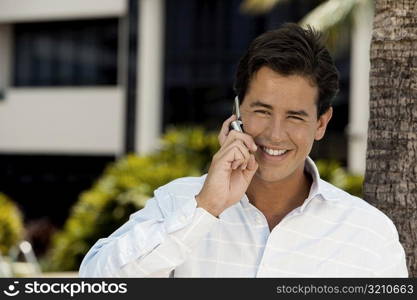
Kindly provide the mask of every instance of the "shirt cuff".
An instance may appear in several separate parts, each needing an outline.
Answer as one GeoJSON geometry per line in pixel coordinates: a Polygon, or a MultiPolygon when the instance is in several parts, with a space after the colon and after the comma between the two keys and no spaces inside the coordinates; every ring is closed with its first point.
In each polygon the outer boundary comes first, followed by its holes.
{"type": "MultiPolygon", "coordinates": [[[[167,216],[165,220],[165,228],[167,233],[169,234],[178,230],[184,227],[190,223],[196,210],[197,204],[195,197],[189,197],[189,199],[186,199],[184,204],[174,211],[167,216]]],[[[176,196],[171,195],[172,198],[176,196]]]]}
{"type": "Polygon", "coordinates": [[[165,223],[166,232],[176,240],[184,244],[189,247],[192,247],[206,235],[220,220],[201,207],[197,207],[197,203],[195,197],[191,197],[183,205],[168,217],[166,218],[165,223]]]}
{"type": "Polygon", "coordinates": [[[193,218],[189,225],[185,227],[179,232],[173,234],[183,242],[190,247],[192,247],[199,241],[209,232],[214,228],[219,221],[219,219],[212,215],[204,209],[199,207],[200,208],[196,208],[193,218]]]}

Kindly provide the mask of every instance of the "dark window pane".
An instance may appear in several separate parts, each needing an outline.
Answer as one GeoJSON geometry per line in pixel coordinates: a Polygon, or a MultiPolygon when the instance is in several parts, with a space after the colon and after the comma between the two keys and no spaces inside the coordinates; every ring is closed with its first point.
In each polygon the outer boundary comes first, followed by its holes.
{"type": "Polygon", "coordinates": [[[14,86],[76,86],[99,85],[117,85],[117,65],[118,19],[108,19],[56,22],[23,23],[14,25],[15,47],[14,76],[14,86]]]}

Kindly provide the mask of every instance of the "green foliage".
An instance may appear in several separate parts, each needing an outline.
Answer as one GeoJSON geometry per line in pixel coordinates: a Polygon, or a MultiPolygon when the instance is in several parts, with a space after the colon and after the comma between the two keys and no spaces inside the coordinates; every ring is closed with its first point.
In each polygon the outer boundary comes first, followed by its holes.
{"type": "Polygon", "coordinates": [[[362,197],[362,187],[364,178],[360,175],[356,175],[348,173],[344,168],[342,168],[339,162],[332,160],[328,161],[322,160],[317,160],[316,163],[321,178],[344,190],[353,195],[360,197],[362,197]]]}
{"type": "Polygon", "coordinates": [[[24,230],[22,218],[22,214],[18,208],[7,196],[0,192],[0,255],[7,255],[12,246],[16,245],[23,237],[24,230]]]}
{"type": "Polygon", "coordinates": [[[106,237],[128,220],[129,215],[143,207],[147,199],[151,197],[155,189],[177,178],[187,176],[199,176],[206,171],[213,155],[219,147],[216,134],[206,132],[201,128],[190,128],[178,129],[170,128],[162,139],[160,149],[151,154],[144,156],[139,156],[131,154],[109,165],[102,175],[90,189],[82,193],[71,210],[70,216],[64,226],[63,230],[54,235],[50,250],[42,260],[42,265],[44,269],[52,271],[65,271],[78,269],[80,262],[90,248],[98,239],[106,237]]]}

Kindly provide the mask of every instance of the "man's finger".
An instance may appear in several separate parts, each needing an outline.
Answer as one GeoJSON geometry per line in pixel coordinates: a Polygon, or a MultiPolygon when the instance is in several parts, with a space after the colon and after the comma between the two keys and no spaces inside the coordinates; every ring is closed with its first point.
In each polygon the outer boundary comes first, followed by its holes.
{"type": "Polygon", "coordinates": [[[246,133],[239,132],[235,130],[232,130],[223,142],[222,147],[226,147],[230,144],[237,140],[241,140],[250,151],[254,152],[258,149],[257,148],[256,144],[251,136],[246,133]]]}
{"type": "Polygon", "coordinates": [[[230,130],[230,125],[232,121],[236,120],[236,116],[234,114],[231,116],[223,122],[221,129],[218,136],[220,146],[222,146],[228,135],[230,130]]]}
{"type": "Polygon", "coordinates": [[[216,160],[220,161],[221,160],[226,156],[230,158],[229,153],[234,151],[235,149],[238,150],[241,156],[239,159],[242,159],[242,163],[244,163],[248,161],[250,157],[250,153],[246,147],[241,140],[235,140],[232,144],[228,145],[221,150],[218,157],[216,157],[216,160]]]}

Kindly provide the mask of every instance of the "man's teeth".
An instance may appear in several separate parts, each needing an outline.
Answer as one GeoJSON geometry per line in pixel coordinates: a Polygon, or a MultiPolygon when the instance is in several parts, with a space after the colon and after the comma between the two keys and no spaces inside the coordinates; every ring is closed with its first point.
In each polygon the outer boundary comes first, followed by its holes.
{"type": "Polygon", "coordinates": [[[263,151],[264,151],[270,155],[275,156],[282,155],[288,151],[289,150],[277,150],[271,149],[264,147],[262,147],[263,151]]]}

